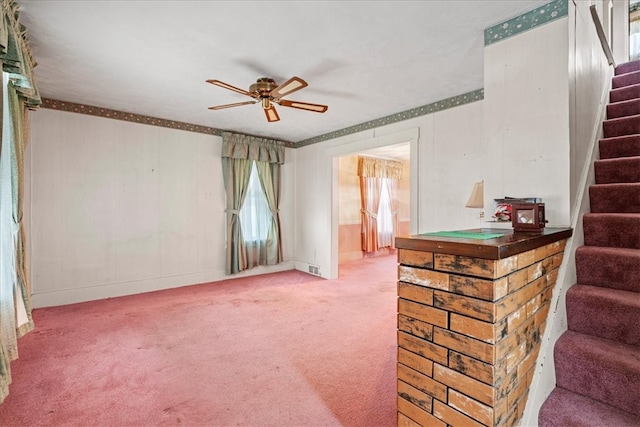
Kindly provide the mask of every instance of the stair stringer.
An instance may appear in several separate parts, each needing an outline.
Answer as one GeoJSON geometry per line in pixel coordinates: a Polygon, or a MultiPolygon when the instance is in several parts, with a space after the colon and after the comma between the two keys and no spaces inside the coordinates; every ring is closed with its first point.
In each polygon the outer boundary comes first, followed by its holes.
{"type": "Polygon", "coordinates": [[[603,129],[602,124],[606,118],[609,93],[614,72],[613,67],[609,67],[608,72],[605,77],[609,83],[604,85],[600,101],[600,110],[592,129],[592,135],[588,151],[589,155],[585,159],[579,181],[577,194],[572,206],[571,222],[570,226],[573,230],[573,236],[568,239],[563,260],[559,270],[558,277],[554,291],[547,320],[547,324],[540,343],[540,350],[530,388],[528,398],[522,420],[521,426],[538,426],[538,414],[542,405],[554,389],[556,385],[556,379],[554,359],[554,349],[556,341],[568,328],[567,324],[566,295],[567,290],[577,282],[575,255],[577,248],[584,245],[584,237],[582,219],[584,214],[590,212],[589,187],[595,183],[595,161],[599,159],[599,140],[603,138],[603,129]]]}

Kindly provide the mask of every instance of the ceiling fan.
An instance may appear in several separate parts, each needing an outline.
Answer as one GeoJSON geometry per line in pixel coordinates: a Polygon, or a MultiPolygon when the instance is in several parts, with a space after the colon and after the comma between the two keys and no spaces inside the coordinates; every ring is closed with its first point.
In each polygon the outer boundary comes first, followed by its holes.
{"type": "Polygon", "coordinates": [[[261,102],[264,111],[268,122],[273,122],[281,120],[273,104],[315,112],[323,113],[328,110],[328,106],[303,102],[281,99],[284,97],[309,85],[301,78],[294,76],[282,84],[278,85],[273,78],[265,77],[258,78],[256,82],[251,85],[248,91],[236,87],[221,81],[210,79],[205,82],[246,95],[255,99],[248,101],[209,107],[210,110],[217,110],[261,102]]]}

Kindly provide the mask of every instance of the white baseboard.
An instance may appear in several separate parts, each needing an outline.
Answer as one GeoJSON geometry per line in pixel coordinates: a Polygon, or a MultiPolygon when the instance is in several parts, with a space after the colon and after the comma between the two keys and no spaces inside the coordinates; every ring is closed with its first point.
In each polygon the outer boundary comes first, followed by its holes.
{"type": "Polygon", "coordinates": [[[56,306],[117,297],[155,291],[193,285],[220,281],[228,279],[258,275],[290,270],[294,269],[294,261],[286,261],[274,266],[261,266],[233,275],[226,275],[224,270],[215,270],[171,276],[104,284],[78,288],[41,292],[33,292],[32,297],[32,308],[38,308],[56,306]]]}

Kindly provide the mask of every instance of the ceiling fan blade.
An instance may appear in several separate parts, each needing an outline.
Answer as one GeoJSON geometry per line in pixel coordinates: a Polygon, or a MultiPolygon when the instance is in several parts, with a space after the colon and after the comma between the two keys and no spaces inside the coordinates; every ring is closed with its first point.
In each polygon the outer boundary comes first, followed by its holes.
{"type": "Polygon", "coordinates": [[[272,122],[279,121],[280,119],[278,114],[274,106],[272,105],[268,108],[264,109],[265,114],[267,118],[268,122],[272,122]]]}
{"type": "Polygon", "coordinates": [[[326,105],[314,104],[296,101],[286,100],[278,100],[278,104],[282,106],[296,108],[315,112],[324,113],[329,108],[326,105]]]}
{"type": "Polygon", "coordinates": [[[208,79],[210,80],[206,80],[206,82],[220,87],[240,93],[251,97],[255,97],[254,95],[247,91],[236,87],[221,81],[212,79],[208,79]]]}
{"type": "Polygon", "coordinates": [[[305,87],[308,86],[307,82],[300,78],[295,76],[290,79],[277,87],[270,92],[270,97],[277,99],[281,98],[287,95],[305,87]]]}
{"type": "Polygon", "coordinates": [[[246,102],[241,102],[221,105],[210,107],[207,109],[213,110],[217,110],[229,108],[239,106],[258,103],[257,102],[259,101],[244,101],[246,102]]]}

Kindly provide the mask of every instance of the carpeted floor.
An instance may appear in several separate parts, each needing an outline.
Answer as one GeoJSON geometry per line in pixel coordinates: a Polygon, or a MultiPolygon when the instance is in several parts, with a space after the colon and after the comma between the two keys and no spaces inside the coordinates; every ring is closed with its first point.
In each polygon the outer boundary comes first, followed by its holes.
{"type": "Polygon", "coordinates": [[[213,426],[389,426],[396,425],[396,256],[392,255],[341,264],[339,280],[326,280],[295,271],[225,281],[87,303],[33,310],[36,330],[19,340],[19,359],[13,362],[10,394],[0,406],[0,426],[149,426],[168,425],[213,426]]]}

